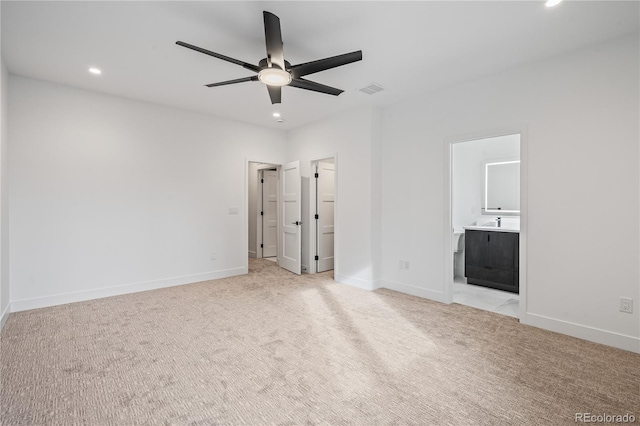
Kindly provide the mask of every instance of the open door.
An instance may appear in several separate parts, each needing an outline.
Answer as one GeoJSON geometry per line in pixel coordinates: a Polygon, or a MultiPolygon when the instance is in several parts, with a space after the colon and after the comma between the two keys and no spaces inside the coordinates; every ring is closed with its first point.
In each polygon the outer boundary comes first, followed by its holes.
{"type": "Polygon", "coordinates": [[[322,272],[334,269],[334,204],[335,206],[334,164],[319,162],[317,166],[316,183],[316,190],[317,204],[316,208],[318,257],[317,272],[322,272]]]}
{"type": "Polygon", "coordinates": [[[285,165],[280,168],[280,189],[281,193],[280,202],[280,240],[278,246],[278,257],[279,265],[284,268],[299,275],[301,274],[301,186],[300,164],[299,160],[285,165]]]}

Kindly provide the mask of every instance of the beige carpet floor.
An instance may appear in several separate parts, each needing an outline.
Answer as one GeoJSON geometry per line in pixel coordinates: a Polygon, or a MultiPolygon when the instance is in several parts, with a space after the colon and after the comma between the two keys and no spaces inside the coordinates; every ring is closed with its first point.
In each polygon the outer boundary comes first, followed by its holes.
{"type": "Polygon", "coordinates": [[[575,413],[633,414],[640,418],[640,355],[521,325],[515,319],[456,304],[446,305],[385,290],[369,292],[333,282],[331,273],[297,277],[264,260],[251,260],[249,275],[11,314],[0,337],[1,385],[0,414],[3,425],[498,425],[573,425],[575,413]]]}

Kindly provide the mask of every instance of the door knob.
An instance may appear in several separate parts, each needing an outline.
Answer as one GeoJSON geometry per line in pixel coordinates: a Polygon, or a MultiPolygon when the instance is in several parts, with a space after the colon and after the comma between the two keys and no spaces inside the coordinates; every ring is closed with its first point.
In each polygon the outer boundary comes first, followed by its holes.
{"type": "Polygon", "coordinates": [[[292,224],[297,225],[301,225],[302,223],[303,222],[295,221],[297,222],[292,222],[292,224]]]}

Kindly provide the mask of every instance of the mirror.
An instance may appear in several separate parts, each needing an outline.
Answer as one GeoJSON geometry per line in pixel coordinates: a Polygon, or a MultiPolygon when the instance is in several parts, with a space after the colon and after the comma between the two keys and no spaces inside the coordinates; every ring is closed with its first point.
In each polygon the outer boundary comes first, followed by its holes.
{"type": "Polygon", "coordinates": [[[519,215],[520,211],[520,160],[511,161],[489,162],[485,163],[484,190],[484,199],[483,214],[499,215],[519,215]]]}

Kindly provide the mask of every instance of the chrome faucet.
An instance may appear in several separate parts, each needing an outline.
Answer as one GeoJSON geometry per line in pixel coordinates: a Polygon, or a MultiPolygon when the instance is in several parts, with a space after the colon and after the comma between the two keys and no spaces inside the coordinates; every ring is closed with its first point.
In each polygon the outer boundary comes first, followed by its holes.
{"type": "Polygon", "coordinates": [[[497,224],[496,225],[497,227],[501,227],[501,217],[497,217],[495,220],[497,224]]]}

